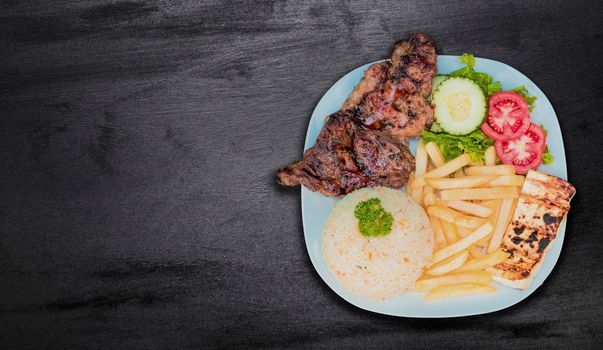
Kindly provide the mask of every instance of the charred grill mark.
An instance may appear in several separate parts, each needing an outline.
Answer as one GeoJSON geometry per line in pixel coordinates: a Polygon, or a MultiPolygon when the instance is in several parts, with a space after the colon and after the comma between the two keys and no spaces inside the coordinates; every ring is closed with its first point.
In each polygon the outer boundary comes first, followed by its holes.
{"type": "Polygon", "coordinates": [[[516,235],[521,235],[525,229],[525,226],[523,225],[520,227],[516,227],[513,229],[516,235]]]}
{"type": "Polygon", "coordinates": [[[545,237],[541,239],[538,244],[538,252],[541,253],[545,250],[548,245],[550,244],[551,240],[549,237],[545,237]]]}
{"type": "Polygon", "coordinates": [[[509,254],[510,254],[510,255],[512,258],[514,254],[514,250],[512,249],[508,249],[504,251],[509,254]]]}
{"type": "Polygon", "coordinates": [[[363,169],[363,174],[368,177],[373,177],[374,175],[370,169],[366,167],[364,168],[363,169]]]}
{"type": "Polygon", "coordinates": [[[335,119],[334,114],[327,116],[324,126],[325,127],[331,127],[335,121],[336,117],[335,119]]]}
{"type": "Polygon", "coordinates": [[[537,232],[535,229],[525,241],[529,243],[538,241],[537,232]]]}
{"type": "Polygon", "coordinates": [[[322,169],[322,165],[320,161],[314,156],[312,156],[308,158],[308,165],[313,169],[316,174],[320,174],[323,172],[322,169]]]}
{"type": "Polygon", "coordinates": [[[546,225],[550,225],[555,224],[561,221],[561,218],[553,216],[548,213],[545,213],[543,216],[543,220],[546,225]]]}
{"type": "Polygon", "coordinates": [[[361,165],[358,160],[357,157],[356,153],[351,149],[348,149],[347,151],[351,157],[354,162],[355,166],[356,164],[357,169],[360,169],[361,167],[361,165]]]}

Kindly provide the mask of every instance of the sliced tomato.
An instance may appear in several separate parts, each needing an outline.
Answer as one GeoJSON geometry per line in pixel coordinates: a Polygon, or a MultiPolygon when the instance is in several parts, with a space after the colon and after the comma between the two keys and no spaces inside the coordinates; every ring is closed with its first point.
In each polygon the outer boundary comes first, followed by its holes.
{"type": "Polygon", "coordinates": [[[505,141],[495,141],[495,150],[498,157],[504,164],[514,165],[517,174],[525,174],[531,169],[536,169],[542,162],[542,155],[546,146],[546,136],[542,128],[537,125],[532,123],[526,131],[516,139],[505,141]]]}
{"type": "Polygon", "coordinates": [[[486,135],[495,140],[504,141],[514,139],[523,134],[530,127],[530,118],[528,104],[522,96],[514,92],[500,92],[492,95],[489,100],[489,106],[488,115],[485,122],[481,128],[486,135]]]}

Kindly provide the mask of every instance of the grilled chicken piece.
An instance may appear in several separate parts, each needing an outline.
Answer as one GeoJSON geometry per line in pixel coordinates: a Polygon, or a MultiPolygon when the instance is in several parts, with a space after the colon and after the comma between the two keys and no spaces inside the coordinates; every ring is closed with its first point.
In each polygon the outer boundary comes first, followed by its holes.
{"type": "Polygon", "coordinates": [[[382,87],[368,94],[359,105],[358,117],[364,125],[373,130],[380,130],[398,138],[411,137],[419,137],[424,129],[432,124],[434,120],[432,107],[427,99],[431,92],[431,85],[432,79],[436,72],[436,52],[432,41],[426,35],[418,33],[414,35],[407,41],[401,41],[395,45],[391,59],[392,63],[388,69],[387,80],[382,87]]]}
{"type": "Polygon", "coordinates": [[[388,70],[391,65],[388,61],[384,61],[372,65],[365,71],[363,77],[342,106],[342,110],[346,110],[356,108],[358,105],[367,94],[381,87],[386,80],[388,70]]]}
{"type": "Polygon", "coordinates": [[[415,137],[419,137],[424,129],[432,124],[434,120],[433,113],[433,109],[429,102],[418,93],[410,94],[398,89],[392,81],[388,81],[381,90],[369,94],[362,102],[358,116],[362,123],[367,127],[373,130],[380,130],[398,138],[415,137]]]}
{"type": "Polygon", "coordinates": [[[418,137],[425,128],[433,123],[433,110],[427,99],[431,91],[431,81],[436,69],[436,56],[433,42],[424,34],[415,34],[408,40],[397,43],[394,48],[391,61],[374,64],[365,71],[365,75],[344,104],[340,111],[328,117],[314,146],[306,151],[302,159],[276,172],[277,180],[281,185],[290,186],[303,185],[313,191],[317,191],[327,196],[342,196],[358,188],[380,185],[398,189],[405,185],[408,179],[410,172],[414,170],[414,158],[408,148],[407,137],[418,137]]]}
{"type": "Polygon", "coordinates": [[[571,184],[564,180],[553,176],[530,170],[526,177],[513,218],[503,238],[501,249],[512,255],[508,259],[488,270],[494,274],[494,280],[514,288],[523,289],[528,288],[532,279],[537,272],[545,256],[555,239],[561,222],[566,215],[570,208],[570,201],[575,193],[575,189],[571,184]]]}
{"type": "Polygon", "coordinates": [[[301,184],[313,191],[317,191],[327,196],[341,196],[360,188],[380,185],[398,189],[404,186],[408,180],[410,172],[414,170],[414,158],[410,152],[407,143],[393,138],[380,132],[371,131],[359,125],[353,111],[340,111],[328,117],[314,146],[306,151],[302,159],[276,172],[277,180],[281,185],[292,186],[301,184]]]}

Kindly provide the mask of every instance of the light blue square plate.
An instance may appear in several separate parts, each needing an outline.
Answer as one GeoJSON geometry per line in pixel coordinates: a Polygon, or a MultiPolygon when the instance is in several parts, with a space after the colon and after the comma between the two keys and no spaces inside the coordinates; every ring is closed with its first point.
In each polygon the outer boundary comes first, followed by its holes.
{"type": "MultiPolygon", "coordinates": [[[[322,253],[322,228],[338,199],[326,197],[302,187],[301,199],[302,203],[302,216],[305,239],[309,255],[317,272],[332,290],[348,302],[360,308],[383,314],[406,317],[429,317],[434,318],[455,317],[482,314],[504,309],[525,299],[541,285],[553,269],[561,252],[565,231],[565,219],[561,225],[556,239],[529,288],[525,290],[516,290],[497,284],[498,292],[490,294],[458,298],[424,303],[422,294],[417,292],[407,292],[386,301],[375,301],[352,294],[345,289],[328,270],[322,253]]],[[[542,91],[529,79],[517,70],[503,63],[488,59],[476,58],[475,70],[490,74],[502,83],[503,90],[508,90],[524,84],[530,93],[538,98],[531,114],[533,122],[543,125],[548,132],[547,141],[550,152],[555,159],[552,164],[540,166],[539,171],[567,179],[567,173],[564,147],[560,127],[553,107],[542,91]]],[[[362,77],[364,70],[374,63],[369,63],[348,73],[330,88],[321,99],[314,110],[308,128],[305,143],[305,150],[313,145],[322,127],[326,116],[338,110],[362,77]]],[[[439,55],[437,65],[439,74],[445,74],[462,67],[458,60],[458,56],[439,55]]],[[[415,152],[417,140],[410,140],[411,152],[415,152]]]]}

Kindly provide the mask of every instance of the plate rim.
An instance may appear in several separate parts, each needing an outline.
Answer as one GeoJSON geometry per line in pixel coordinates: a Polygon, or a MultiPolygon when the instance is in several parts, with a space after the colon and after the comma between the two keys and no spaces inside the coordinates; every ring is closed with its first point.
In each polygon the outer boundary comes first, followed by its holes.
{"type": "MultiPolygon", "coordinates": [[[[306,194],[305,196],[304,191],[310,191],[302,185],[300,190],[301,200],[302,227],[304,231],[304,239],[307,252],[314,269],[329,288],[333,292],[339,297],[358,308],[375,313],[398,317],[411,318],[449,318],[473,316],[491,313],[506,309],[518,304],[526,299],[542,286],[546,280],[555,269],[563,248],[567,218],[567,214],[560,225],[558,232],[561,232],[555,243],[560,247],[558,253],[554,258],[554,262],[552,267],[544,276],[541,283],[521,297],[507,305],[479,311],[450,315],[423,315],[415,313],[402,314],[396,313],[384,312],[380,310],[376,310],[360,305],[340,294],[337,290],[332,287],[318,267],[311,251],[310,241],[308,240],[306,217],[304,213],[306,194]]],[[[532,83],[535,88],[551,107],[556,121],[559,126],[560,142],[560,146],[563,152],[563,171],[565,175],[561,177],[568,181],[567,166],[567,158],[565,152],[565,148],[563,134],[559,120],[552,104],[544,92],[529,78],[519,70],[503,62],[491,59],[474,56],[477,63],[481,61],[490,62],[496,64],[501,64],[514,71],[524,79],[532,83]]],[[[347,76],[360,69],[379,62],[388,61],[388,59],[382,59],[359,66],[349,71],[342,76],[326,90],[317,103],[313,110],[312,115],[308,123],[304,145],[304,151],[314,145],[316,139],[310,139],[310,131],[314,117],[320,104],[327,95],[341,83],[347,76]]],[[[461,55],[438,55],[438,60],[440,57],[450,59],[459,58],[461,55]]],[[[542,269],[536,273],[545,273],[542,269]]],[[[509,287],[500,285],[504,288],[511,288],[509,287]]],[[[536,283],[533,279],[532,283],[536,283]]]]}

